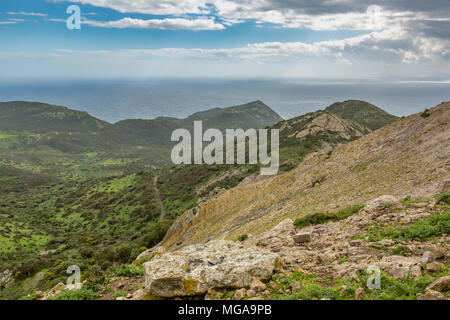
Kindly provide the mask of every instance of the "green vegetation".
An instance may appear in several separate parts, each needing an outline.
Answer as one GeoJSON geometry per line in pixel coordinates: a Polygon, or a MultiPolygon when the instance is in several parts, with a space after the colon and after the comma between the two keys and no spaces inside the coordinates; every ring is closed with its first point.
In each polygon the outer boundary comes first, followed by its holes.
{"type": "Polygon", "coordinates": [[[79,290],[64,290],[58,295],[52,298],[49,298],[49,300],[92,300],[94,299],[99,295],[91,289],[87,289],[83,288],[79,290]]]}
{"type": "Polygon", "coordinates": [[[433,239],[444,234],[450,234],[450,210],[447,209],[442,212],[439,212],[429,217],[417,221],[411,225],[406,227],[398,226],[391,226],[375,225],[370,229],[369,233],[362,236],[363,237],[368,236],[370,241],[375,242],[384,239],[388,239],[424,241],[433,239]]]}
{"type": "MultiPolygon", "coordinates": [[[[276,289],[269,288],[271,299],[278,300],[296,300],[300,299],[305,300],[323,299],[340,300],[354,300],[356,289],[361,288],[365,288],[365,294],[362,299],[365,300],[415,300],[417,294],[424,292],[426,287],[435,280],[440,277],[447,274],[448,268],[437,273],[427,273],[422,277],[418,279],[411,278],[401,279],[394,278],[381,271],[381,289],[368,290],[367,285],[370,275],[364,270],[357,271],[357,278],[333,280],[322,278],[314,274],[300,273],[296,272],[287,276],[276,275],[273,280],[277,285],[276,289]]],[[[450,296],[449,292],[443,292],[447,297],[450,296]]]]}
{"type": "Polygon", "coordinates": [[[300,218],[299,218],[294,221],[294,225],[298,228],[303,228],[312,225],[322,224],[324,223],[343,220],[356,213],[360,211],[364,206],[362,205],[352,205],[333,213],[316,213],[300,218]]]}
{"type": "Polygon", "coordinates": [[[450,205],[450,192],[443,192],[436,196],[437,204],[443,204],[450,205]]]}
{"type": "MultiPolygon", "coordinates": [[[[47,290],[67,279],[67,266],[78,265],[82,271],[82,281],[87,280],[86,288],[77,293],[65,292],[59,298],[91,299],[98,286],[111,274],[132,276],[141,274],[143,259],[135,266],[130,265],[141,252],[159,243],[175,219],[184,212],[195,207],[199,199],[207,198],[221,190],[235,187],[247,177],[259,173],[259,165],[198,165],[169,167],[171,146],[170,135],[175,128],[185,127],[190,130],[194,120],[203,120],[203,128],[279,128],[287,123],[280,137],[281,172],[295,168],[307,154],[321,149],[324,143],[333,146],[348,142],[367,132],[354,132],[350,139],[345,139],[335,132],[326,131],[297,138],[291,134],[303,130],[312,120],[311,115],[285,121],[259,100],[245,105],[222,109],[218,108],[195,114],[185,119],[163,118],[152,120],[125,120],[111,125],[86,113],[41,103],[19,102],[0,103],[0,271],[7,269],[14,273],[15,285],[0,293],[0,299],[11,299],[28,296],[32,298],[35,290],[47,290]],[[161,203],[156,200],[157,189],[161,203]]],[[[349,213],[340,212],[330,218],[339,219],[349,213]]]]}
{"type": "Polygon", "coordinates": [[[141,276],[143,275],[143,271],[142,266],[132,265],[134,264],[130,265],[127,265],[118,269],[114,270],[115,271],[111,274],[115,277],[126,276],[133,276],[131,277],[137,276],[141,276]]]}
{"type": "Polygon", "coordinates": [[[354,121],[371,129],[371,130],[375,130],[392,123],[399,119],[398,118],[371,104],[363,101],[355,100],[347,100],[349,101],[334,103],[324,110],[335,114],[345,119],[348,119],[354,121]]]}
{"type": "Polygon", "coordinates": [[[248,235],[244,234],[245,235],[240,235],[237,240],[241,242],[242,242],[248,239],[248,235]]]}
{"type": "Polygon", "coordinates": [[[425,119],[429,117],[430,115],[429,109],[425,109],[423,113],[421,113],[421,117],[425,119]]]}

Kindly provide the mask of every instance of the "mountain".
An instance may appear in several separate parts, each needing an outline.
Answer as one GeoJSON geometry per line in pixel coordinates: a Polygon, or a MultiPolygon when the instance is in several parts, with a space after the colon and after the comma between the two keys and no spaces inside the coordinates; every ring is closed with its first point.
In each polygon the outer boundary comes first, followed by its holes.
{"type": "Polygon", "coordinates": [[[278,123],[269,127],[272,129],[280,129],[280,162],[282,171],[286,171],[295,168],[303,159],[308,154],[312,152],[320,152],[324,154],[330,153],[336,147],[340,145],[356,139],[372,131],[370,129],[351,120],[344,119],[332,113],[324,111],[317,111],[278,123]]]}
{"type": "Polygon", "coordinates": [[[36,133],[47,133],[52,131],[63,132],[90,133],[96,132],[108,126],[108,123],[91,116],[88,113],[69,109],[65,107],[52,105],[36,102],[12,101],[14,102],[0,102],[0,131],[14,131],[18,132],[25,131],[36,133]]]}
{"type": "Polygon", "coordinates": [[[339,102],[335,103],[326,108],[325,111],[336,114],[342,118],[351,120],[369,128],[372,130],[376,130],[384,126],[392,123],[399,119],[395,116],[394,116],[375,106],[367,102],[358,100],[347,100],[349,101],[339,102]]]}
{"type": "Polygon", "coordinates": [[[251,126],[262,128],[277,122],[282,119],[265,104],[259,101],[223,109],[217,108],[195,114],[185,119],[167,118],[160,118],[152,120],[125,120],[112,124],[100,120],[86,113],[44,103],[15,101],[0,103],[0,153],[3,159],[0,163],[1,181],[9,181],[0,185],[0,190],[21,190],[27,185],[31,186],[60,178],[79,179],[95,178],[152,169],[170,165],[170,151],[174,143],[170,141],[171,133],[178,128],[192,129],[194,120],[204,120],[204,130],[210,127],[227,128],[237,128],[251,126]]]}
{"type": "MultiPolygon", "coordinates": [[[[0,297],[21,297],[38,288],[44,290],[66,279],[67,265],[79,265],[90,283],[99,283],[96,275],[113,272],[117,265],[132,262],[138,254],[162,240],[174,220],[181,215],[185,219],[192,219],[190,213],[200,220],[186,220],[186,226],[179,218],[166,237],[173,238],[173,230],[183,233],[178,228],[186,229],[186,240],[182,237],[174,243],[167,242],[174,246],[192,242],[191,230],[195,229],[198,236],[206,234],[196,227],[207,217],[200,210],[216,199],[224,199],[224,216],[217,215],[217,219],[225,225],[230,225],[227,217],[234,220],[230,232],[239,226],[245,226],[260,214],[257,207],[250,209],[251,217],[235,215],[235,211],[243,208],[239,201],[222,197],[248,186],[269,185],[274,178],[260,178],[258,165],[181,165],[170,168],[164,160],[171,147],[165,142],[172,129],[182,127],[191,128],[193,120],[204,120],[204,127],[221,124],[225,127],[243,126],[248,123],[280,129],[281,179],[291,172],[297,172],[298,165],[313,154],[320,158],[332,158],[336,147],[359,140],[372,131],[365,126],[325,111],[319,111],[271,124],[280,118],[259,101],[246,105],[197,113],[185,119],[161,118],[150,120],[126,120],[113,124],[104,124],[102,128],[76,131],[36,133],[32,132],[2,131],[0,137],[0,151],[2,158],[0,169],[0,188],[4,196],[0,208],[0,270],[13,270],[17,283],[8,291],[0,293],[0,297]],[[78,144],[66,144],[68,138],[80,142],[84,139],[90,140],[80,146],[81,153],[64,152],[64,147],[74,151],[78,144]],[[50,141],[59,141],[60,147],[56,148],[50,141]],[[242,113],[244,122],[234,117],[242,113]]],[[[286,186],[279,184],[265,193],[251,192],[268,201],[276,194],[292,195],[295,184],[286,186]]],[[[217,235],[218,225],[212,225],[210,237],[217,235]]],[[[216,214],[217,206],[208,212],[216,214]]],[[[242,198],[248,194],[235,195],[242,198]]],[[[259,198],[255,205],[260,207],[259,198]]]]}
{"type": "Polygon", "coordinates": [[[379,195],[390,194],[397,197],[416,196],[428,196],[439,192],[440,186],[450,179],[448,168],[448,160],[450,156],[450,127],[448,123],[450,116],[450,102],[432,108],[425,114],[416,114],[399,120],[389,125],[336,148],[328,155],[312,154],[306,157],[299,167],[281,175],[257,182],[240,186],[223,192],[195,209],[195,213],[188,211],[178,218],[167,234],[163,243],[164,247],[174,247],[180,244],[185,245],[217,239],[235,239],[241,235],[251,234],[256,235],[268,230],[287,218],[295,219],[321,212],[335,211],[350,205],[363,204],[379,195]]]}

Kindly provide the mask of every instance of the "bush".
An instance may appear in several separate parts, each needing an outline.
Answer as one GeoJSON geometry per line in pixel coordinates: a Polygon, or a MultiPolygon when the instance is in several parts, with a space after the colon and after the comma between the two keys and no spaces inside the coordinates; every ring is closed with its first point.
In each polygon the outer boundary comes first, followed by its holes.
{"type": "Polygon", "coordinates": [[[440,204],[445,204],[450,205],[450,192],[446,192],[439,194],[437,197],[437,203],[440,204]]]}
{"type": "Polygon", "coordinates": [[[79,290],[70,291],[72,290],[64,290],[58,295],[54,297],[47,299],[50,300],[91,300],[95,299],[98,295],[97,293],[90,289],[87,289],[83,288],[79,290]]]}
{"type": "Polygon", "coordinates": [[[241,242],[242,242],[248,239],[248,235],[245,234],[243,235],[238,236],[237,240],[241,242]]]}
{"type": "Polygon", "coordinates": [[[161,220],[163,221],[158,221],[158,222],[152,230],[144,236],[142,244],[142,246],[149,248],[150,248],[158,244],[164,237],[173,222],[170,220],[161,220]]]}
{"type": "Polygon", "coordinates": [[[400,229],[390,228],[381,232],[381,235],[386,238],[409,240],[421,241],[425,241],[431,238],[445,234],[450,234],[450,211],[447,211],[442,214],[438,213],[425,219],[419,220],[410,226],[400,229]]]}
{"type": "Polygon", "coordinates": [[[356,213],[364,207],[363,205],[354,205],[347,207],[338,211],[334,213],[317,213],[301,218],[295,220],[294,225],[298,228],[303,228],[312,225],[322,224],[327,222],[344,220],[345,219],[356,213]]]}
{"type": "Polygon", "coordinates": [[[123,267],[118,269],[117,269],[113,272],[113,276],[115,277],[124,276],[142,276],[143,274],[143,270],[141,266],[131,265],[127,265],[123,267]]]}

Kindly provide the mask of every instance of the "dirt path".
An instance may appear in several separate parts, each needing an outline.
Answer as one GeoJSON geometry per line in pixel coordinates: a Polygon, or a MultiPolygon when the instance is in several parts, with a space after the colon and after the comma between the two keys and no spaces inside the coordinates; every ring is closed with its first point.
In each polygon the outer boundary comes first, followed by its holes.
{"type": "Polygon", "coordinates": [[[155,177],[154,180],[154,188],[157,202],[161,212],[160,219],[161,220],[165,219],[165,211],[162,203],[160,197],[159,191],[157,185],[158,181],[158,177],[155,177]]]}

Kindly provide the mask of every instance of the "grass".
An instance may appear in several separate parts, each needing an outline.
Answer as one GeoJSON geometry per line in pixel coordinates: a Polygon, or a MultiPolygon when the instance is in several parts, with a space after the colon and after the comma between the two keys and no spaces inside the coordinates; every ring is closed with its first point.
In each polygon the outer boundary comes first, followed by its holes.
{"type": "Polygon", "coordinates": [[[112,276],[116,277],[125,276],[130,276],[132,277],[141,276],[143,275],[143,271],[142,266],[132,265],[127,265],[125,266],[120,268],[113,271],[112,276]]]}
{"type": "Polygon", "coordinates": [[[91,289],[87,289],[83,288],[79,290],[63,290],[60,294],[48,299],[49,300],[92,300],[98,297],[98,293],[95,292],[91,289]]]}
{"type": "MultiPolygon", "coordinates": [[[[417,279],[412,278],[400,279],[394,278],[381,271],[380,283],[381,289],[368,290],[367,285],[370,275],[365,270],[357,271],[357,278],[348,278],[336,280],[321,278],[315,274],[295,272],[287,276],[275,275],[272,280],[277,284],[276,290],[269,286],[270,296],[272,300],[314,300],[319,299],[342,300],[354,300],[356,289],[361,288],[365,290],[364,300],[415,300],[417,294],[422,293],[428,285],[438,278],[447,274],[449,267],[444,267],[439,273],[427,273],[423,276],[417,279]]],[[[449,291],[443,293],[448,296],[449,291]]]]}
{"type": "Polygon", "coordinates": [[[446,210],[441,213],[439,212],[429,217],[417,221],[411,225],[406,227],[396,226],[374,225],[367,234],[361,236],[361,238],[368,237],[371,242],[379,241],[383,239],[388,239],[412,241],[428,241],[444,234],[450,234],[450,210],[446,210]]]}
{"type": "Polygon", "coordinates": [[[353,205],[332,213],[316,213],[305,217],[299,218],[295,220],[294,225],[298,228],[304,228],[311,225],[323,224],[324,223],[343,220],[353,215],[361,210],[365,206],[361,205],[353,205]]]}

